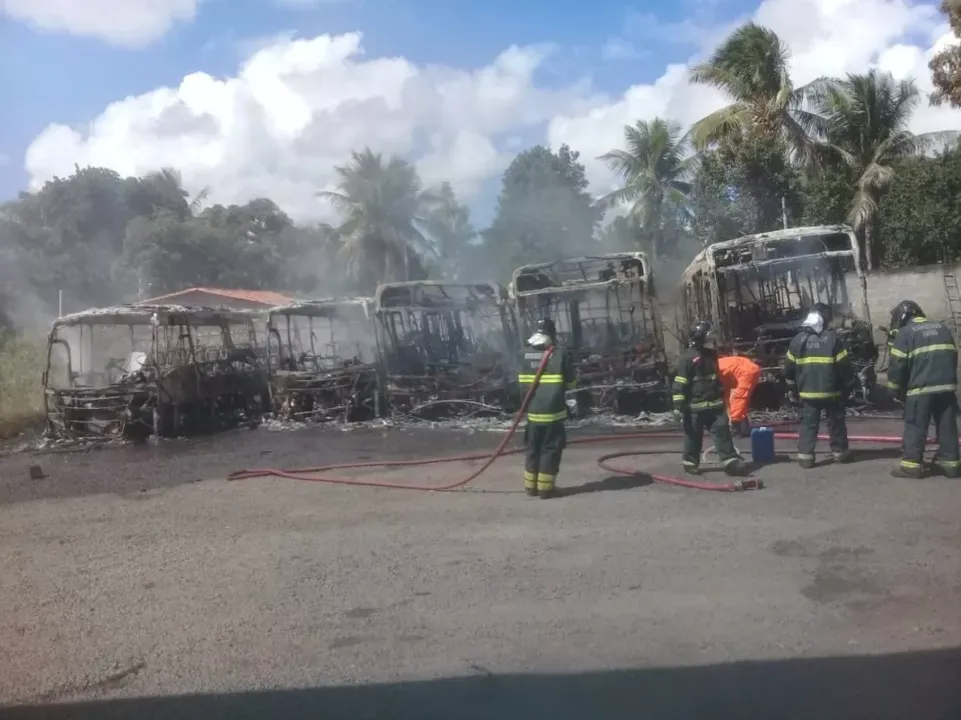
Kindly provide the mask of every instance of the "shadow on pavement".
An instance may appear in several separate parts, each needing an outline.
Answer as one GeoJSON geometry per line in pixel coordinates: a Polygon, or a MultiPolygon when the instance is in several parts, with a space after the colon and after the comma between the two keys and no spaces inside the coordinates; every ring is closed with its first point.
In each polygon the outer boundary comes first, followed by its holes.
{"type": "Polygon", "coordinates": [[[747,662],[696,667],[613,671],[564,675],[481,675],[420,682],[87,702],[0,710],[4,720],[110,720],[115,718],[197,720],[231,720],[304,718],[366,720],[536,720],[593,720],[609,718],[649,718],[653,720],[810,720],[955,720],[961,716],[961,651],[954,649],[889,655],[747,662]]]}
{"type": "Polygon", "coordinates": [[[647,486],[653,483],[652,479],[641,471],[636,475],[629,476],[613,475],[598,481],[594,481],[575,486],[562,486],[558,488],[557,493],[558,497],[566,497],[598,492],[608,491],[627,490],[647,486]]]}

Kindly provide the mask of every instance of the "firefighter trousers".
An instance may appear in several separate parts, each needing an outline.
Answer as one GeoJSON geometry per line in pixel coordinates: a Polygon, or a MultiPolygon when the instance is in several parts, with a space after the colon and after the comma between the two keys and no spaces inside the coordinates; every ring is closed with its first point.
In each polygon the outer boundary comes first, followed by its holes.
{"type": "Polygon", "coordinates": [[[840,399],[820,400],[812,400],[802,399],[798,445],[798,460],[802,462],[814,462],[817,437],[819,432],[822,412],[825,416],[828,430],[831,453],[840,454],[848,451],[848,437],[844,404],[840,399]]]}
{"type": "Polygon", "coordinates": [[[733,442],[729,421],[725,408],[721,408],[702,410],[693,412],[689,410],[683,412],[682,425],[684,434],[682,462],[685,467],[698,469],[700,462],[704,431],[709,429],[720,461],[725,467],[738,460],[739,456],[733,442]]]}
{"type": "Polygon", "coordinates": [[[953,392],[943,393],[912,395],[905,398],[904,409],[903,457],[901,467],[912,474],[921,475],[923,455],[928,428],[933,418],[939,447],[937,461],[947,477],[961,477],[961,463],[959,459],[958,426],[957,422],[958,406],[957,398],[953,392]]]}
{"type": "Polygon", "coordinates": [[[545,423],[533,423],[528,421],[525,430],[526,454],[524,479],[526,489],[541,492],[552,492],[555,488],[555,479],[558,474],[563,451],[566,444],[566,435],[564,421],[545,423]]]}

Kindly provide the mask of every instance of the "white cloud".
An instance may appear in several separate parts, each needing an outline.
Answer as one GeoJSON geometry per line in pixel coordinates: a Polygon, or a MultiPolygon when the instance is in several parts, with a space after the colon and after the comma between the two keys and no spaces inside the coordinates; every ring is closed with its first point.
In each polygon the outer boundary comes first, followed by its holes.
{"type": "Polygon", "coordinates": [[[199,0],[0,0],[0,10],[11,18],[29,23],[42,30],[100,39],[118,45],[132,47],[145,45],[163,36],[175,22],[193,20],[199,0]]]}
{"type": "Polygon", "coordinates": [[[415,156],[427,180],[449,179],[460,192],[471,193],[480,181],[502,171],[509,159],[506,133],[514,134],[526,127],[542,127],[556,113],[584,108],[584,87],[548,91],[535,86],[533,76],[549,49],[509,47],[489,65],[473,72],[442,67],[419,67],[402,58],[362,58],[360,33],[306,40],[282,39],[257,51],[244,63],[237,76],[222,81],[201,72],[188,76],[175,88],[166,87],[113,103],[85,130],[52,124],[38,136],[27,151],[26,164],[33,187],[54,175],[69,173],[75,163],[109,166],[123,173],[142,173],[168,164],[180,169],[189,188],[211,187],[211,200],[231,201],[266,195],[276,199],[290,212],[303,218],[328,211],[315,194],[334,180],[333,166],[344,163],[351,150],[369,146],[377,151],[415,156]]]}
{"type": "MultiPolygon", "coordinates": [[[[485,67],[471,71],[439,66],[418,66],[403,58],[363,58],[360,33],[300,40],[282,37],[267,41],[246,60],[234,78],[220,79],[199,72],[187,77],[176,87],[165,87],[111,104],[85,129],[52,124],[37,137],[27,151],[26,166],[33,187],[54,175],[70,173],[75,163],[110,166],[123,173],[141,173],[167,165],[180,169],[189,190],[210,186],[214,202],[242,201],[262,194],[273,198],[298,218],[328,216],[331,210],[316,199],[316,192],[334,182],[333,166],[344,163],[351,150],[368,146],[383,153],[402,153],[415,161],[427,182],[448,179],[466,196],[504,169],[521,138],[544,137],[553,147],[565,142],[581,152],[596,193],[610,189],[613,179],[596,157],[621,142],[623,125],[660,114],[688,125],[725,102],[716,91],[687,83],[689,63],[669,64],[655,82],[632,86],[617,98],[597,98],[586,82],[555,90],[538,86],[535,76],[551,49],[510,47],[485,67]]],[[[931,88],[927,63],[936,44],[947,42],[943,20],[932,7],[896,0],[764,0],[753,17],[776,30],[794,51],[794,81],[800,84],[821,75],[864,71],[874,64],[899,76],[915,76],[924,92],[931,88]]],[[[961,112],[927,106],[926,102],[915,115],[914,130],[961,129],[961,112]]],[[[692,63],[712,49],[707,43],[692,63]]]]}
{"type": "MultiPolygon", "coordinates": [[[[754,20],[773,29],[791,48],[793,57],[792,80],[799,85],[824,75],[836,76],[851,72],[862,72],[874,66],[890,71],[898,77],[914,77],[925,96],[931,87],[927,64],[934,51],[952,38],[936,8],[930,5],[914,4],[900,0],[764,0],[752,16],[754,20]]],[[[598,192],[608,191],[615,181],[605,166],[594,158],[620,142],[623,125],[656,116],[671,117],[687,125],[723,105],[725,98],[709,88],[692,86],[687,82],[687,65],[671,65],[655,83],[632,86],[618,99],[592,108],[587,113],[562,115],[550,123],[548,134],[551,145],[566,143],[581,150],[591,180],[598,192]]],[[[961,111],[944,108],[930,108],[925,100],[914,115],[912,129],[919,132],[961,128],[961,111]]],[[[720,35],[715,35],[692,62],[704,58],[732,27],[720,35]]]]}

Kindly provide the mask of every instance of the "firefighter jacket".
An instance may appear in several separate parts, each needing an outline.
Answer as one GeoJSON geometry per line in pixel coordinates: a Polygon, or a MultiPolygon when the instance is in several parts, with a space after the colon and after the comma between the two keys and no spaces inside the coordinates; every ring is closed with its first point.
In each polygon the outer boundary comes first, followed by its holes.
{"type": "Polygon", "coordinates": [[[801,399],[812,400],[823,400],[840,399],[843,392],[849,392],[854,384],[854,375],[847,349],[835,331],[828,328],[819,334],[805,327],[790,342],[784,363],[784,377],[789,390],[796,391],[801,399]]]}
{"type": "Polygon", "coordinates": [[[760,367],[748,358],[743,356],[727,356],[718,358],[718,373],[721,380],[730,419],[736,422],[748,417],[750,399],[760,380],[762,372],[760,367]]]}
{"type": "Polygon", "coordinates": [[[714,350],[693,348],[683,352],[679,357],[677,374],[674,379],[672,392],[674,409],[682,412],[688,410],[695,412],[724,407],[723,390],[719,374],[717,354],[714,350]]]}
{"type": "MultiPolygon", "coordinates": [[[[572,357],[569,352],[555,346],[542,374],[527,408],[527,420],[531,423],[548,423],[566,420],[568,415],[566,400],[566,391],[576,386],[576,375],[572,357]]],[[[523,397],[528,392],[535,379],[537,370],[543,357],[544,351],[536,348],[527,348],[521,355],[520,371],[518,379],[523,397]]]]}
{"type": "Polygon", "coordinates": [[[945,325],[922,317],[913,319],[898,332],[889,350],[888,387],[901,396],[955,392],[957,387],[957,348],[951,333],[945,325]]]}

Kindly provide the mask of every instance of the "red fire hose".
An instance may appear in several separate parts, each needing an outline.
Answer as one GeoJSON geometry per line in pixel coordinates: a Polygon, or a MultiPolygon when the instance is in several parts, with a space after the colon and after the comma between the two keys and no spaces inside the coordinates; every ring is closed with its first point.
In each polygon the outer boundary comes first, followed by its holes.
{"type": "MultiPolygon", "coordinates": [[[[541,359],[532,384],[525,396],[519,410],[505,436],[493,452],[482,452],[427,459],[358,462],[294,469],[259,468],[239,470],[228,476],[229,481],[260,477],[274,477],[330,484],[435,492],[448,492],[464,487],[484,473],[498,458],[520,453],[522,448],[507,449],[508,444],[516,432],[553,350],[548,348],[541,359]],[[462,479],[442,485],[420,485],[326,475],[332,471],[348,469],[410,467],[475,460],[486,460],[481,466],[462,479]]],[[[649,454],[662,454],[663,448],[654,450],[639,450],[607,454],[598,459],[598,465],[610,472],[625,475],[646,475],[656,482],[700,490],[723,492],[735,492],[763,488],[762,481],[752,478],[739,479],[728,483],[710,483],[693,481],[671,476],[643,472],[633,468],[610,465],[609,461],[616,458],[649,454]]],[[[680,431],[643,431],[572,439],[567,444],[579,444],[648,439],[676,439],[683,436],[680,431]]],[[[849,441],[897,444],[902,443],[902,438],[894,436],[849,436],[849,441]]],[[[798,439],[798,433],[775,433],[775,439],[798,439]]],[[[788,422],[768,424],[772,426],[792,424],[788,422]]],[[[818,439],[827,440],[828,436],[819,434],[818,439]]],[[[936,441],[928,439],[929,444],[936,441]]]]}

